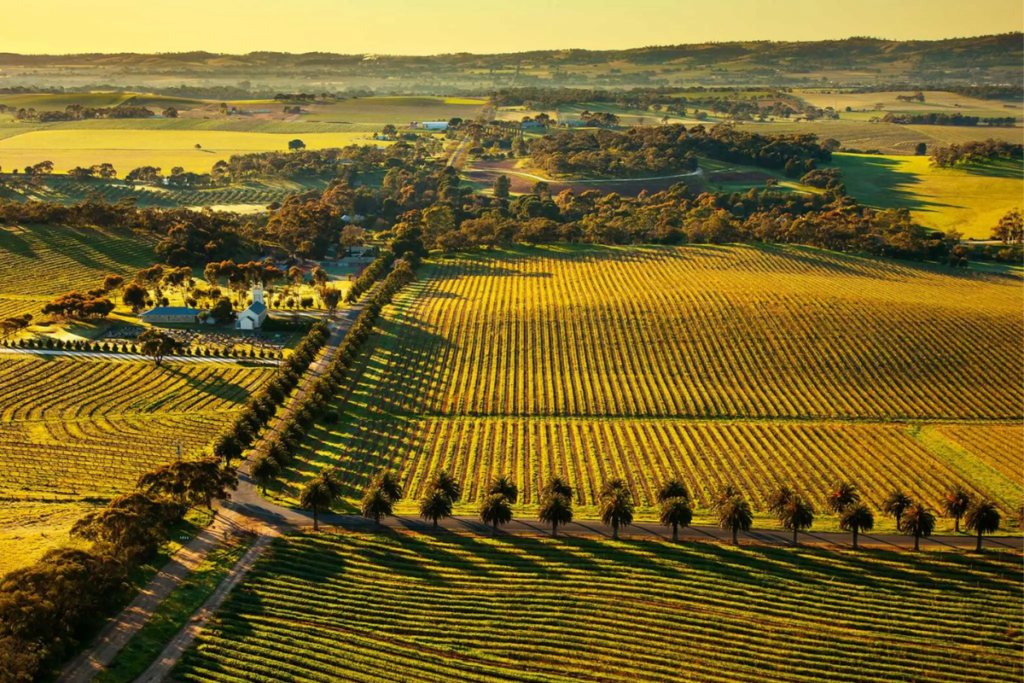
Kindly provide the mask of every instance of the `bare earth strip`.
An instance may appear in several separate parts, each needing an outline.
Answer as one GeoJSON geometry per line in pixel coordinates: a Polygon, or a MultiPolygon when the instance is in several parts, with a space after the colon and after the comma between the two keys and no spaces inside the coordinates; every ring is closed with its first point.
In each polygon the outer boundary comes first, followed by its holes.
{"type": "Polygon", "coordinates": [[[176,553],[154,578],[119,615],[102,629],[91,647],[84,651],[67,666],[59,678],[57,683],[84,683],[90,680],[112,661],[117,654],[150,618],[158,605],[177,588],[206,557],[208,553],[226,539],[228,534],[241,532],[248,522],[246,518],[226,510],[221,510],[212,524],[176,553]]]}
{"type": "Polygon", "coordinates": [[[164,680],[184,652],[206,625],[210,619],[236,585],[243,579],[270,543],[277,532],[271,530],[260,536],[257,540],[239,560],[202,606],[191,618],[188,624],[179,631],[145,672],[135,679],[135,683],[158,683],[164,680]]]}

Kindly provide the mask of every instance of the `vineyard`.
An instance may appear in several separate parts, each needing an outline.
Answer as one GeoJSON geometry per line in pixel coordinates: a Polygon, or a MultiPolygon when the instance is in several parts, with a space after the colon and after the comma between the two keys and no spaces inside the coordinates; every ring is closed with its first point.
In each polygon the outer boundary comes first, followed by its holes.
{"type": "MultiPolygon", "coordinates": [[[[98,286],[106,274],[132,275],[139,269],[151,265],[154,259],[153,243],[136,235],[122,235],[97,229],[79,229],[48,225],[23,226],[0,226],[0,295],[24,295],[45,297],[75,289],[88,289],[98,286]]],[[[0,309],[4,309],[12,299],[0,301],[0,309]]]]}
{"type": "Polygon", "coordinates": [[[974,558],[942,553],[914,555],[881,551],[863,555],[832,551],[646,542],[623,543],[589,539],[476,538],[464,536],[366,535],[285,537],[261,560],[174,671],[175,680],[196,682],[290,680],[316,681],[437,680],[506,681],[860,681],[864,680],[1013,681],[1021,678],[1021,572],[1017,556],[974,558]]]}
{"type": "Polygon", "coordinates": [[[198,455],[246,400],[273,373],[271,368],[221,364],[157,366],[147,363],[113,362],[56,359],[6,358],[0,361],[0,453],[0,493],[45,492],[49,494],[112,495],[130,489],[140,474],[174,458],[198,455]]]}
{"type": "Polygon", "coordinates": [[[791,248],[710,247],[642,248],[563,247],[451,258],[426,265],[418,281],[387,311],[372,353],[361,358],[340,406],[344,417],[339,424],[317,426],[301,468],[283,493],[290,498],[308,471],[327,465],[340,468],[348,497],[358,497],[370,473],[386,464],[399,468],[411,497],[438,468],[452,469],[464,484],[467,504],[479,499],[481,484],[494,473],[507,472],[516,479],[526,506],[537,502],[540,483],[554,471],[566,474],[577,488],[577,504],[592,505],[601,482],[616,475],[630,480],[641,505],[651,505],[655,488],[671,475],[687,481],[701,505],[720,482],[738,484],[759,511],[775,486],[789,483],[822,509],[826,487],[837,478],[853,478],[876,507],[891,486],[900,486],[935,507],[947,486],[959,482],[1013,510],[1022,498],[1020,413],[1024,338],[1018,321],[1024,308],[1018,281],[791,248]],[[916,429],[922,422],[963,436],[958,448],[938,447],[916,429]]]}

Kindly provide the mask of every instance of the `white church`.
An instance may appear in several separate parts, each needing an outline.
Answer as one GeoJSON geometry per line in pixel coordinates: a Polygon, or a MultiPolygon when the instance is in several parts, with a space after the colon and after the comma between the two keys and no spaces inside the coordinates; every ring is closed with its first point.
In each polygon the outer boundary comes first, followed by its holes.
{"type": "Polygon", "coordinates": [[[264,293],[262,285],[258,284],[252,289],[252,302],[246,309],[239,313],[236,322],[236,329],[247,330],[254,330],[260,328],[268,315],[268,310],[264,300],[264,293]]]}

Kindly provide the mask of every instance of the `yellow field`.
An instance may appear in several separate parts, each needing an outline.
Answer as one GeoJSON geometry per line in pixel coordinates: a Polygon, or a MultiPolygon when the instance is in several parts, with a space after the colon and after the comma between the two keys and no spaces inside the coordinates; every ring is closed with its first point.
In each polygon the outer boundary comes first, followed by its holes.
{"type": "Polygon", "coordinates": [[[144,165],[160,166],[167,174],[175,165],[192,172],[208,172],[217,161],[229,159],[230,155],[264,151],[286,151],[289,140],[299,138],[311,149],[342,147],[358,144],[386,145],[391,143],[373,141],[367,133],[276,134],[198,130],[190,131],[170,130],[36,130],[0,139],[0,168],[22,167],[45,160],[53,161],[56,172],[64,172],[76,166],[87,166],[110,162],[122,176],[134,168],[144,165]],[[202,149],[194,149],[197,143],[202,149]]]}
{"type": "Polygon", "coordinates": [[[565,473],[576,487],[579,505],[594,505],[601,482],[617,475],[630,480],[642,506],[651,506],[657,486],[672,475],[685,479],[702,506],[719,483],[736,483],[762,511],[768,494],[779,484],[791,484],[821,508],[828,485],[839,476],[855,479],[873,505],[895,484],[935,506],[947,486],[958,481],[1014,510],[1022,498],[1020,420],[1024,300],[1018,280],[842,256],[803,248],[704,247],[652,248],[561,247],[459,257],[430,264],[385,317],[375,351],[361,359],[339,423],[315,428],[306,460],[282,493],[289,498],[310,473],[325,465],[340,467],[350,496],[357,497],[371,471],[387,464],[400,468],[412,499],[436,470],[450,467],[464,482],[468,504],[480,497],[481,485],[492,474],[506,471],[518,481],[523,505],[536,504],[541,482],[553,472],[565,473]],[[973,435],[995,423],[999,430],[951,444],[932,425],[970,427],[973,435]],[[1016,454],[1017,473],[990,463],[992,450],[1016,454]]]}
{"type": "Polygon", "coordinates": [[[928,157],[856,155],[836,154],[832,163],[843,170],[848,193],[864,204],[881,207],[905,207],[910,209],[914,218],[923,225],[945,231],[958,230],[967,238],[988,239],[994,226],[1008,210],[1021,207],[1024,200],[1024,182],[1020,165],[1009,163],[962,169],[945,169],[932,166],[928,157]]]}
{"type": "Polygon", "coordinates": [[[69,538],[69,531],[74,522],[101,504],[81,501],[36,501],[7,499],[0,502],[0,576],[15,569],[31,564],[52,548],[77,545],[79,541],[69,538]]]}
{"type": "Polygon", "coordinates": [[[872,115],[883,116],[888,112],[907,113],[939,112],[952,114],[959,113],[966,116],[995,117],[1015,116],[1019,118],[1024,114],[1024,105],[1020,102],[975,99],[949,92],[937,91],[924,91],[925,102],[907,102],[896,100],[899,95],[909,96],[916,94],[912,91],[863,93],[824,93],[809,91],[796,91],[796,95],[813,106],[820,108],[833,107],[843,116],[848,105],[855,110],[867,109],[872,115]],[[884,105],[880,110],[875,111],[876,104],[884,105]]]}

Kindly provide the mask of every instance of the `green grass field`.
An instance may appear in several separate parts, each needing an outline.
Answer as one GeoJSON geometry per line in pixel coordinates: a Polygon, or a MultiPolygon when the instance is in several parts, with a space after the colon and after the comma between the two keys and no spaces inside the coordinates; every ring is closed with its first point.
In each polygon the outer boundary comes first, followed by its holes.
{"type": "Polygon", "coordinates": [[[1020,555],[966,557],[961,554],[834,551],[590,539],[484,538],[461,536],[323,534],[285,537],[265,554],[174,670],[174,680],[201,683],[285,680],[329,683],[335,681],[659,681],[782,682],[893,680],[1014,682],[1022,676],[1020,555]]]}
{"type": "MultiPolygon", "coordinates": [[[[56,172],[64,172],[76,166],[87,166],[110,162],[122,176],[138,166],[149,165],[160,167],[166,172],[177,166],[192,172],[208,172],[217,161],[228,159],[231,155],[265,151],[287,151],[288,142],[299,134],[244,133],[240,132],[196,130],[85,130],[48,129],[32,131],[0,139],[0,168],[19,168],[46,160],[53,161],[56,172]]],[[[340,147],[358,144],[390,144],[386,142],[374,142],[367,133],[302,133],[301,138],[309,149],[340,147]]]]}
{"type": "Polygon", "coordinates": [[[967,238],[988,239],[994,226],[1008,210],[1021,207],[1024,194],[1024,183],[1021,166],[1010,162],[949,169],[933,167],[928,157],[905,157],[835,154],[832,163],[843,170],[848,193],[864,204],[886,208],[893,207],[909,208],[914,218],[923,225],[941,230],[958,230],[967,238]]]}

